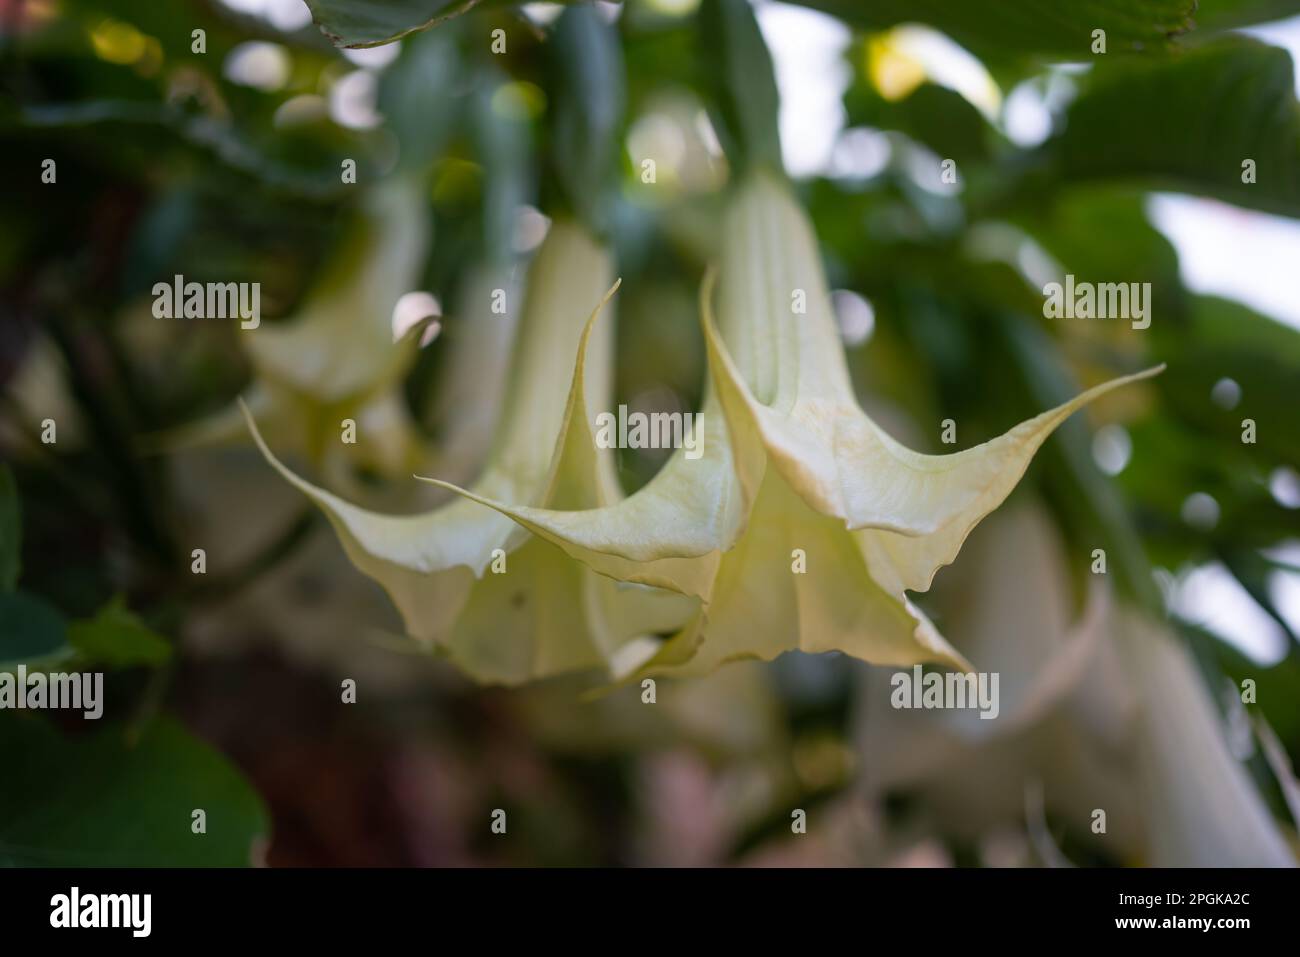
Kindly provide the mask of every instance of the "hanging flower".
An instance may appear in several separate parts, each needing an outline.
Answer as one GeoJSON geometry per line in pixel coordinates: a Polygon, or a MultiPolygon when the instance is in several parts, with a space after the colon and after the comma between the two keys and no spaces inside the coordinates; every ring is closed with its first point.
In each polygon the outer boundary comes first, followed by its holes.
{"type": "Polygon", "coordinates": [[[1231,752],[1224,724],[1188,652],[1167,626],[1114,599],[1103,579],[1091,577],[1083,615],[1074,621],[1069,562],[1049,515],[1043,508],[1022,504],[999,513],[971,542],[973,562],[949,597],[955,645],[1001,679],[997,716],[986,720],[977,709],[910,710],[892,706],[893,672],[874,668],[866,676],[857,725],[867,791],[877,798],[901,788],[920,795],[947,833],[976,843],[989,834],[1028,821],[1041,857],[1055,860],[1061,852],[1027,805],[1039,785],[1043,807],[1117,861],[1155,866],[1293,866],[1296,858],[1239,760],[1231,752]]]}
{"type": "MultiPolygon", "coordinates": [[[[240,343],[253,365],[254,379],[242,398],[277,444],[306,458],[341,485],[349,484],[348,466],[361,465],[388,476],[405,475],[424,461],[423,445],[398,389],[416,357],[422,330],[412,329],[395,342],[392,318],[398,299],[417,284],[429,246],[429,223],[417,180],[396,177],[377,186],[365,196],[360,221],[323,271],[324,280],[309,292],[297,317],[240,330],[240,343]],[[339,441],[344,420],[351,419],[364,440],[348,448],[339,441]]],[[[233,407],[162,438],[172,448],[228,444],[245,434],[239,408],[233,407]]]]}
{"type": "MultiPolygon", "coordinates": [[[[530,536],[508,519],[465,499],[414,516],[384,515],[362,509],[300,478],[278,461],[263,441],[250,415],[249,424],[267,460],[326,513],[353,563],[385,588],[403,616],[408,633],[428,647],[442,650],[475,679],[514,684],[563,672],[601,668],[617,675],[640,664],[656,645],[647,635],[677,627],[690,610],[681,597],[605,578],[566,557],[549,542],[530,536]]],[[[595,409],[566,385],[581,340],[580,380],[591,382],[594,404],[608,404],[612,386],[612,329],[583,323],[580,302],[601,309],[612,297],[609,253],[575,223],[556,220],[531,267],[505,404],[488,464],[474,487],[476,495],[547,509],[584,510],[609,505],[621,497],[610,452],[576,439],[566,423],[589,420],[595,409]]]]}
{"type": "MultiPolygon", "coordinates": [[[[699,611],[647,663],[645,671],[695,675],[735,658],[771,659],[788,650],[841,651],[868,661],[904,665],[931,661],[966,670],[969,666],[905,594],[927,589],[938,568],[953,561],[971,528],[1006,498],[1047,436],[1074,411],[1117,386],[1154,374],[1153,370],[1100,385],[982,445],[952,455],[925,455],[894,441],[862,411],[854,396],[810,224],[782,182],[758,172],[741,184],[724,225],[718,323],[712,319],[710,282],[706,280],[701,303],[711,376],[702,413],[705,450],[693,460],[679,450],[654,480],[627,500],[585,513],[517,504],[477,489],[465,495],[496,508],[609,577],[680,591],[701,600],[699,611]]],[[[589,421],[569,422],[568,429],[592,436],[589,421]]]]}

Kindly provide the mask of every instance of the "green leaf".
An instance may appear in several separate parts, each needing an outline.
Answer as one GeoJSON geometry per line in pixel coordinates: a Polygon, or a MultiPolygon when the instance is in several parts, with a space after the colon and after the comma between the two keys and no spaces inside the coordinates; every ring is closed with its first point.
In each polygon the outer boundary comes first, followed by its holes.
{"type": "Polygon", "coordinates": [[[854,26],[873,31],[911,22],[923,22],[944,32],[978,55],[1036,55],[1071,60],[1091,60],[1092,30],[1105,29],[1108,53],[1159,49],[1168,46],[1171,37],[1191,29],[1196,0],[1028,0],[998,0],[997,4],[940,0],[799,0],[802,4],[834,15],[854,26]]]}
{"type": "Polygon", "coordinates": [[[925,82],[902,101],[885,100],[870,84],[856,83],[844,96],[849,126],[867,126],[900,131],[928,147],[941,157],[952,158],[961,164],[989,159],[990,143],[995,133],[979,111],[962,95],[948,88],[925,82]]]}
{"type": "Polygon", "coordinates": [[[775,170],[783,169],[777,123],[779,102],[771,57],[762,37],[749,0],[704,0],[699,13],[701,41],[706,52],[704,58],[720,115],[717,130],[733,163],[761,163],[775,170]]]}
{"type": "Polygon", "coordinates": [[[380,46],[432,27],[467,12],[479,4],[482,0],[306,0],[314,21],[331,42],[340,47],[357,48],[380,46]]]}
{"type": "Polygon", "coordinates": [[[21,509],[17,488],[12,472],[7,465],[0,468],[0,592],[10,591],[15,587],[21,568],[21,509]]]}
{"type": "Polygon", "coordinates": [[[511,262],[515,224],[518,208],[532,199],[533,162],[533,140],[529,107],[520,94],[511,94],[509,75],[493,66],[480,71],[475,92],[472,96],[467,119],[476,155],[485,172],[485,192],[482,211],[485,258],[491,263],[511,262]]]}
{"type": "Polygon", "coordinates": [[[121,596],[117,596],[92,619],[73,622],[68,626],[68,640],[80,655],[96,663],[102,663],[116,667],[159,663],[171,656],[171,647],[167,640],[153,632],[132,612],[127,608],[121,596]]]}
{"type": "Polygon", "coordinates": [[[1300,105],[1296,104],[1293,65],[1287,51],[1236,36],[1188,51],[1178,58],[1117,60],[1097,65],[1067,113],[1064,130],[1049,143],[1066,179],[1078,181],[1115,180],[1142,186],[1208,195],[1244,206],[1300,217],[1300,105]],[[1244,159],[1256,163],[1256,183],[1242,183],[1244,159]]]}
{"type": "Polygon", "coordinates": [[[174,104],[100,99],[81,102],[48,103],[30,106],[5,119],[6,127],[15,120],[18,126],[41,134],[45,131],[100,137],[98,142],[111,143],[120,137],[133,138],[162,130],[199,153],[205,160],[221,165],[268,187],[314,201],[336,198],[342,194],[337,162],[318,160],[307,167],[291,164],[268,154],[245,130],[227,120],[191,113],[174,104]]]}
{"type": "Polygon", "coordinates": [[[1300,431],[1295,428],[1296,389],[1300,378],[1300,333],[1241,304],[1217,297],[1192,296],[1187,322],[1169,323],[1164,329],[1153,323],[1156,357],[1170,362],[1170,377],[1161,385],[1175,413],[1203,436],[1219,442],[1226,449],[1250,455],[1262,469],[1300,462],[1300,431]],[[1215,383],[1226,376],[1243,386],[1242,401],[1232,409],[1224,409],[1209,398],[1215,383]],[[1241,443],[1241,421],[1248,417],[1256,421],[1258,438],[1253,445],[1241,443]]]}
{"type": "Polygon", "coordinates": [[[1105,183],[1082,185],[1057,192],[1049,203],[1033,203],[1017,221],[1070,273],[1075,274],[1076,282],[1141,281],[1153,283],[1153,300],[1165,304],[1164,316],[1173,311],[1183,295],[1176,252],[1167,238],[1151,224],[1146,211],[1146,196],[1142,192],[1105,183]],[[1096,236],[1107,236],[1107,242],[1097,243],[1096,236]]]}
{"type": "Polygon", "coordinates": [[[452,91],[460,68],[455,29],[425,34],[407,42],[398,61],[382,75],[377,106],[400,141],[399,162],[402,169],[423,170],[443,151],[457,115],[458,101],[452,91]]]}
{"type": "Polygon", "coordinates": [[[138,742],[129,744],[121,727],[66,737],[42,719],[0,718],[0,750],[12,770],[0,795],[0,865],[57,866],[244,866],[252,864],[257,845],[268,833],[268,817],[260,798],[224,757],[170,719],[159,719],[148,727],[138,742]],[[206,813],[206,834],[192,833],[192,812],[200,808],[206,813]]]}
{"type": "Polygon", "coordinates": [[[554,94],[554,106],[551,111],[550,148],[551,168],[568,204],[589,228],[600,234],[606,226],[607,199],[621,146],[618,138],[625,106],[625,71],[618,34],[592,6],[577,6],[567,9],[557,21],[548,49],[554,94]]]}
{"type": "Polygon", "coordinates": [[[32,665],[57,661],[69,656],[72,650],[67,642],[65,624],[57,610],[42,600],[22,592],[0,593],[0,670],[8,670],[20,664],[32,665]]]}
{"type": "Polygon", "coordinates": [[[1199,0],[1194,17],[1197,31],[1221,30],[1287,18],[1300,14],[1300,4],[1295,0],[1199,0]]]}

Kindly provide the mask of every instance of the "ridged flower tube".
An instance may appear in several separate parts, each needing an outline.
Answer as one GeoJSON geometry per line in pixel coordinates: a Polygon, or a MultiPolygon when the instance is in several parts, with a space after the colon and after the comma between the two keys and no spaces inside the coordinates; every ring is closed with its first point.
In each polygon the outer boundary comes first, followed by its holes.
{"type": "Polygon", "coordinates": [[[852,389],[811,225],[781,179],[756,171],[738,186],[723,227],[716,324],[707,280],[701,305],[711,378],[703,407],[704,453],[692,461],[680,449],[650,483],[625,501],[587,513],[513,506],[477,491],[470,495],[502,511],[607,576],[678,590],[701,600],[700,611],[647,662],[645,671],[694,675],[736,658],[771,659],[788,650],[841,651],[871,662],[904,665],[931,661],[962,669],[970,667],[907,597],[907,590],[926,590],[939,566],[952,562],[972,527],[1006,498],[1047,436],[1072,413],[1100,395],[1157,370],[1104,383],[982,445],[952,455],[928,455],[909,450],[886,434],[860,409],[852,389]],[[806,312],[791,307],[802,298],[806,312]]]}
{"type": "MultiPolygon", "coordinates": [[[[565,672],[601,668],[614,675],[638,664],[655,646],[645,635],[675,627],[690,610],[680,597],[598,576],[545,541],[529,535],[504,516],[462,499],[421,515],[381,515],[358,507],[300,478],[280,463],[262,441],[250,416],[249,423],[267,460],[326,513],[353,564],[384,587],[404,618],[408,632],[426,646],[440,649],[479,681],[512,684],[565,672]]],[[[591,509],[612,503],[620,497],[610,452],[568,436],[567,421],[584,421],[611,399],[612,325],[583,323],[611,297],[612,266],[608,252],[578,224],[557,218],[531,265],[504,407],[486,467],[473,488],[477,494],[505,502],[560,509],[591,509]],[[590,384],[591,407],[567,385],[581,339],[584,359],[578,374],[590,384]]]]}

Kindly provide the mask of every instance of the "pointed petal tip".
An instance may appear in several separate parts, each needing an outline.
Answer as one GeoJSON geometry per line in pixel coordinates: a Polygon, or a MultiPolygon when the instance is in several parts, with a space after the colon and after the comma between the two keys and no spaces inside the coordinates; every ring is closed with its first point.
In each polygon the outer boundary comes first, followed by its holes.
{"type": "Polygon", "coordinates": [[[1138,381],[1153,378],[1167,370],[1167,363],[1161,362],[1159,363],[1126,377],[1122,377],[1123,380],[1130,381],[1138,381]]]}
{"type": "Polygon", "coordinates": [[[606,306],[618,291],[621,286],[622,280],[619,276],[603,296],[595,307],[587,320],[585,334],[593,325],[606,306]]]}
{"type": "Polygon", "coordinates": [[[412,477],[414,480],[426,483],[463,495],[471,496],[473,495],[461,487],[449,482],[439,479],[412,473],[412,477]]]}
{"type": "Polygon", "coordinates": [[[947,665],[953,670],[957,671],[964,674],[973,674],[978,672],[975,666],[963,655],[954,649],[953,653],[945,656],[944,660],[938,663],[947,665]]]}
{"type": "Polygon", "coordinates": [[[270,449],[261,434],[251,410],[242,395],[237,397],[237,403],[253,439],[259,450],[276,469],[283,472],[284,468],[270,449]]]}
{"type": "Polygon", "coordinates": [[[481,495],[471,490],[446,481],[416,474],[412,474],[412,478],[418,481],[423,482],[453,493],[458,496],[490,508],[513,520],[517,521],[508,505],[481,495]]]}
{"type": "Polygon", "coordinates": [[[298,475],[278,458],[270,448],[259,430],[251,410],[241,395],[237,400],[239,408],[245,420],[257,448],[269,465],[287,481],[306,495],[319,506],[324,507],[322,496],[328,496],[327,492],[316,487],[298,475]]]}

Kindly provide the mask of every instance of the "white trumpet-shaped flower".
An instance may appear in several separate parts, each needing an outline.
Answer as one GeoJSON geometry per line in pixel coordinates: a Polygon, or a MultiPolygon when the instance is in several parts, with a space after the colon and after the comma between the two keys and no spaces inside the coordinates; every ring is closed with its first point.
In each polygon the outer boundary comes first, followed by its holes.
{"type": "Polygon", "coordinates": [[[1224,723],[1188,651],[1168,627],[1125,609],[1115,620],[1114,635],[1139,701],[1135,762],[1138,769],[1138,788],[1148,826],[1147,861],[1156,866],[1242,866],[1295,867],[1297,859],[1244,766],[1232,755],[1224,723]]]}
{"type": "MultiPolygon", "coordinates": [[[[465,494],[510,516],[606,576],[680,591],[701,600],[699,611],[647,662],[646,671],[693,675],[735,658],[772,659],[786,650],[841,651],[872,662],[895,664],[934,662],[968,668],[905,593],[927,589],[937,569],[953,560],[970,529],[1007,497],[1046,437],[1074,411],[1106,392],[1157,370],[1100,385],[984,444],[952,455],[925,455],[906,448],[885,434],[862,410],[854,397],[810,223],[782,182],[757,173],[740,185],[723,228],[718,324],[713,323],[708,281],[701,300],[711,377],[703,407],[704,453],[695,460],[678,451],[652,481],[627,500],[582,512],[521,505],[478,488],[465,494]]],[[[570,422],[568,430],[592,437],[589,420],[570,422]]],[[[581,364],[574,390],[582,390],[581,364]]]]}
{"type": "MultiPolygon", "coordinates": [[[[647,636],[676,627],[691,610],[680,596],[616,582],[573,562],[547,541],[530,536],[507,518],[464,499],[417,516],[384,515],[362,509],[300,478],[279,462],[263,442],[250,415],[249,425],[268,460],[327,514],[353,564],[387,589],[413,638],[444,651],[469,674],[482,681],[514,683],[568,671],[604,668],[615,675],[638,665],[656,646],[647,636]]],[[[581,321],[594,303],[598,313],[612,295],[610,255],[578,225],[557,219],[531,266],[505,403],[488,463],[474,488],[476,494],[511,503],[567,510],[594,509],[614,503],[620,496],[610,452],[576,438],[568,423],[586,421],[611,398],[612,329],[581,321]],[[577,379],[589,383],[591,400],[568,386],[575,355],[581,353],[577,379]]]]}
{"type": "Polygon", "coordinates": [[[971,539],[973,566],[964,568],[946,597],[954,644],[1000,678],[999,713],[986,721],[977,709],[909,710],[892,706],[894,672],[873,668],[865,677],[857,734],[866,769],[864,789],[876,798],[901,789],[917,795],[946,834],[974,842],[1027,820],[1027,794],[1038,787],[1053,821],[1116,861],[1154,866],[1294,866],[1295,855],[1241,762],[1232,755],[1224,723],[1189,653],[1168,626],[1114,600],[1103,578],[1088,575],[1088,599],[1081,619],[1074,618],[1069,559],[1048,512],[1022,504],[998,514],[971,539]]]}
{"type": "MultiPolygon", "coordinates": [[[[423,461],[423,446],[398,389],[416,357],[420,335],[415,329],[394,341],[392,318],[398,299],[417,284],[428,252],[430,228],[418,181],[396,177],[373,188],[363,200],[359,221],[322,271],[322,280],[310,291],[296,317],[239,330],[240,344],[252,363],[254,378],[242,398],[277,444],[308,458],[338,480],[344,480],[343,460],[389,475],[407,474],[423,461]],[[344,419],[353,419],[361,439],[353,449],[345,449],[339,440],[344,419]]],[[[163,437],[163,443],[174,448],[226,444],[245,434],[240,411],[235,406],[163,437]]]]}

